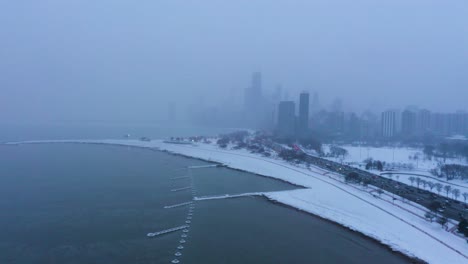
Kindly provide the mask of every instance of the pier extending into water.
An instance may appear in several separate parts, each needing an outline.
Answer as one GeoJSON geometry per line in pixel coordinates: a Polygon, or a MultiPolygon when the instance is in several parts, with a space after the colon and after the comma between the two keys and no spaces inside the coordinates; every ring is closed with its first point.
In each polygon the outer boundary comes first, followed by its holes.
{"type": "Polygon", "coordinates": [[[211,165],[202,165],[190,166],[187,168],[192,169],[197,169],[206,168],[221,167],[221,165],[219,164],[215,164],[211,165]]]}
{"type": "Polygon", "coordinates": [[[180,226],[164,230],[152,233],[148,233],[147,236],[148,237],[153,237],[158,236],[169,233],[184,229],[188,227],[188,225],[183,225],[181,226],[180,226]]]}
{"type": "Polygon", "coordinates": [[[185,187],[173,189],[170,191],[175,192],[185,190],[193,188],[191,187],[193,186],[188,186],[186,187],[185,187]]]}
{"type": "Polygon", "coordinates": [[[164,209],[167,209],[174,208],[182,206],[189,205],[193,203],[193,201],[188,201],[190,202],[186,202],[172,205],[164,206],[164,209]]]}
{"type": "Polygon", "coordinates": [[[250,192],[252,193],[233,194],[216,195],[212,196],[208,196],[194,197],[194,201],[212,200],[217,199],[221,199],[236,198],[248,196],[262,196],[266,193],[262,192],[250,192]]]}

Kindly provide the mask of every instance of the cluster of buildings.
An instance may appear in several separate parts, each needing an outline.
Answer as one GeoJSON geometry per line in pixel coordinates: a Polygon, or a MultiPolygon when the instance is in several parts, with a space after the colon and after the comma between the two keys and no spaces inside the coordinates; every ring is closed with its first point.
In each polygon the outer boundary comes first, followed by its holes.
{"type": "Polygon", "coordinates": [[[309,125],[310,119],[309,114],[310,110],[309,103],[309,92],[302,92],[299,97],[299,101],[298,114],[296,114],[296,102],[292,100],[284,100],[282,88],[278,86],[273,94],[268,99],[262,92],[262,76],[260,72],[256,72],[252,74],[251,85],[245,89],[244,96],[244,121],[253,127],[270,128],[275,131],[276,135],[280,138],[285,139],[294,139],[307,137],[310,133],[309,125]]]}
{"type": "Polygon", "coordinates": [[[251,84],[245,91],[245,116],[247,120],[251,120],[250,124],[261,125],[261,127],[269,127],[273,129],[278,137],[284,139],[297,139],[306,138],[312,134],[325,139],[351,140],[412,139],[429,135],[438,136],[463,135],[468,134],[468,113],[463,111],[452,113],[437,113],[415,107],[409,107],[402,111],[396,110],[386,110],[379,115],[369,111],[359,114],[343,111],[340,100],[333,103],[329,110],[319,107],[318,96],[316,92],[310,105],[310,93],[301,91],[297,100],[281,100],[281,91],[277,89],[270,102],[266,102],[262,94],[262,74],[258,72],[253,74],[251,84]]]}
{"type": "MultiPolygon", "coordinates": [[[[280,85],[271,91],[263,90],[262,74],[258,72],[253,72],[249,86],[243,92],[243,104],[235,104],[239,100],[226,99],[217,107],[211,107],[198,112],[196,108],[189,111],[197,122],[206,125],[237,127],[247,127],[259,129],[265,129],[275,131],[276,137],[284,139],[304,139],[313,136],[325,140],[362,141],[396,140],[405,139],[411,140],[430,135],[437,136],[468,135],[468,113],[461,111],[453,113],[437,113],[415,107],[409,107],[402,111],[396,110],[387,110],[381,113],[366,111],[362,113],[348,112],[343,111],[341,100],[336,100],[328,108],[320,107],[317,92],[310,96],[309,92],[302,92],[292,100],[289,98],[288,91],[283,91],[280,85]]],[[[169,115],[173,118],[174,106],[169,105],[169,115]]]]}
{"type": "Polygon", "coordinates": [[[468,133],[468,113],[463,111],[459,111],[452,113],[440,113],[432,112],[426,109],[418,109],[414,107],[410,107],[401,112],[397,110],[390,110],[384,111],[381,115],[382,136],[385,138],[392,138],[401,136],[405,137],[414,136],[419,136],[427,134],[432,134],[438,136],[463,135],[468,133]]]}
{"type": "Polygon", "coordinates": [[[278,109],[277,134],[279,138],[288,139],[296,138],[307,137],[309,130],[309,93],[305,92],[300,94],[299,101],[299,110],[298,116],[296,116],[295,101],[283,101],[279,102],[278,109]]]}

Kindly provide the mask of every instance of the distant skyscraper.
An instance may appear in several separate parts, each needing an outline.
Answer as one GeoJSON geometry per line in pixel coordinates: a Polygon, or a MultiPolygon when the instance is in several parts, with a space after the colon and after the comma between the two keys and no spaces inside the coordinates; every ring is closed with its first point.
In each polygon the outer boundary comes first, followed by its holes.
{"type": "Polygon", "coordinates": [[[431,122],[431,113],[429,110],[425,109],[422,109],[418,111],[417,116],[417,132],[421,134],[429,131],[430,130],[431,122]]]}
{"type": "Polygon", "coordinates": [[[439,135],[447,135],[450,133],[449,130],[449,114],[443,113],[432,113],[431,118],[431,127],[434,132],[439,135]]]}
{"type": "Polygon", "coordinates": [[[361,115],[361,130],[360,134],[363,139],[375,139],[375,138],[380,136],[379,132],[381,129],[381,124],[379,124],[379,119],[377,115],[376,115],[372,112],[368,110],[361,115]]]}
{"type": "Polygon", "coordinates": [[[328,115],[327,121],[327,125],[326,125],[329,129],[330,132],[334,134],[341,134],[344,132],[345,124],[345,119],[344,112],[340,111],[338,112],[330,112],[328,115]]]}
{"type": "Polygon", "coordinates": [[[258,107],[262,100],[262,77],[260,72],[254,72],[252,76],[250,88],[249,86],[245,91],[245,106],[248,111],[254,110],[258,107]]]}
{"type": "Polygon", "coordinates": [[[431,118],[431,127],[432,131],[439,135],[443,136],[459,134],[463,134],[468,132],[468,113],[462,111],[458,111],[454,113],[432,113],[431,118]]]}
{"type": "Polygon", "coordinates": [[[299,114],[298,127],[299,131],[298,131],[300,136],[304,136],[306,135],[308,130],[309,112],[309,94],[308,92],[304,92],[300,94],[299,110],[299,114]]]}
{"type": "Polygon", "coordinates": [[[262,89],[262,76],[260,72],[254,72],[252,76],[252,84],[251,86],[254,91],[254,95],[258,97],[261,97],[262,89]]]}
{"type": "Polygon", "coordinates": [[[387,110],[382,113],[382,136],[387,138],[394,137],[396,133],[397,129],[397,123],[396,125],[397,119],[397,112],[393,110],[387,110]]]}
{"type": "Polygon", "coordinates": [[[361,134],[361,122],[359,118],[355,113],[351,113],[349,116],[348,122],[345,131],[346,135],[347,135],[352,139],[360,139],[361,134]]]}
{"type": "Polygon", "coordinates": [[[407,136],[408,135],[413,135],[416,131],[417,117],[416,112],[415,112],[408,109],[402,112],[402,118],[401,116],[402,124],[402,131],[403,135],[407,136]]]}
{"type": "Polygon", "coordinates": [[[467,126],[468,124],[466,123],[468,119],[468,113],[467,113],[463,111],[458,111],[454,113],[453,112],[452,123],[453,123],[452,128],[452,134],[463,134],[467,132],[467,126]]]}
{"type": "Polygon", "coordinates": [[[260,72],[256,72],[252,74],[251,85],[245,89],[244,100],[244,110],[245,116],[244,121],[245,125],[258,128],[265,126],[266,120],[270,120],[269,117],[270,113],[267,114],[264,98],[262,96],[262,76],[260,72]]]}
{"type": "Polygon", "coordinates": [[[294,138],[295,134],[295,103],[292,101],[282,101],[279,103],[278,112],[278,133],[281,138],[291,139],[294,138]]]}

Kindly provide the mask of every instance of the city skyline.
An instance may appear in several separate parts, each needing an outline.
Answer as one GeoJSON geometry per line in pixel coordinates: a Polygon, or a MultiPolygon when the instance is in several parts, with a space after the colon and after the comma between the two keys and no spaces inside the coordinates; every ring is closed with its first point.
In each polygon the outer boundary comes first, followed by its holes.
{"type": "Polygon", "coordinates": [[[320,102],[325,106],[331,103],[338,97],[343,100],[345,110],[361,111],[380,111],[393,107],[402,108],[407,105],[414,104],[434,111],[451,112],[459,109],[468,111],[465,99],[468,87],[467,67],[468,45],[466,2],[456,0],[452,5],[436,1],[388,1],[377,6],[373,0],[353,2],[339,0],[325,1],[240,1],[221,3],[209,0],[202,2],[157,2],[145,1],[139,4],[121,1],[78,1],[71,3],[51,0],[46,2],[28,1],[27,8],[22,2],[8,1],[2,4],[0,30],[2,36],[0,69],[2,73],[0,80],[0,122],[97,121],[153,121],[167,119],[167,101],[176,101],[180,120],[184,119],[191,105],[232,107],[220,100],[241,102],[251,72],[260,71],[263,76],[262,89],[264,93],[273,93],[279,84],[290,98],[304,90],[320,93],[320,102]]]}

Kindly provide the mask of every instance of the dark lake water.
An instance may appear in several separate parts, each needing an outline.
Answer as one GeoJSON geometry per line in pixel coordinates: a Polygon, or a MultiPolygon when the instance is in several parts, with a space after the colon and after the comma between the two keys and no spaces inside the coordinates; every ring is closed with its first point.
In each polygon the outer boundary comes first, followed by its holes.
{"type": "Polygon", "coordinates": [[[225,168],[192,169],[189,174],[187,166],[204,165],[209,163],[150,150],[112,146],[75,144],[40,144],[14,146],[0,145],[0,263],[169,263],[176,258],[183,263],[409,263],[408,259],[402,257],[377,243],[331,223],[287,207],[272,203],[263,198],[255,197],[201,201],[194,203],[192,210],[188,205],[165,210],[164,206],[190,201],[194,194],[200,196],[286,190],[298,188],[287,183],[225,168]],[[149,239],[145,234],[186,224],[190,217],[188,232],[179,231],[149,239]],[[189,186],[195,188],[179,191],[170,191],[189,186]],[[183,256],[175,257],[175,252],[181,252],[183,256]],[[176,249],[180,245],[185,247],[180,250],[176,249]]]}
{"type": "Polygon", "coordinates": [[[104,123],[100,122],[74,123],[67,123],[26,124],[4,124],[0,123],[0,142],[16,141],[35,140],[68,139],[116,139],[121,138],[125,135],[129,135],[133,138],[147,137],[155,139],[167,138],[172,136],[177,137],[184,137],[197,135],[214,136],[223,133],[228,133],[239,129],[229,128],[222,128],[198,126],[189,125],[182,123],[167,122],[165,123],[104,123]]]}

